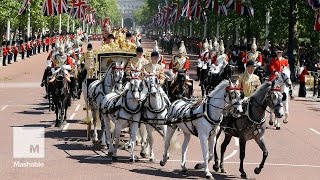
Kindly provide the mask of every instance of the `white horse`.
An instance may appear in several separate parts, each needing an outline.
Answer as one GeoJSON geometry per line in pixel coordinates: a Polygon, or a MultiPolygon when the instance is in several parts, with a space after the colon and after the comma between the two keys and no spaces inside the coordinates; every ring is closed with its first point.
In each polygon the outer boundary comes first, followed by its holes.
{"type": "MultiPolygon", "coordinates": [[[[89,90],[88,97],[89,98],[85,98],[86,104],[87,102],[87,107],[90,107],[92,114],[94,130],[93,135],[93,141],[96,142],[98,141],[97,125],[97,121],[98,117],[102,117],[101,116],[99,111],[101,102],[105,95],[115,91],[117,92],[122,90],[122,81],[124,74],[124,62],[113,62],[108,68],[102,80],[103,81],[97,80],[95,81],[90,84],[88,90],[89,90]]],[[[105,135],[105,125],[102,120],[101,123],[102,127],[102,146],[106,146],[105,135]]],[[[84,96],[88,95],[84,92],[84,96]]],[[[89,125],[91,130],[91,123],[89,125]]],[[[85,86],[87,86],[85,82],[85,86]]],[[[88,109],[87,112],[88,114],[88,109]]]]}
{"type": "Polygon", "coordinates": [[[219,129],[219,124],[223,118],[222,115],[223,110],[233,107],[237,113],[242,112],[241,97],[239,89],[235,90],[231,81],[223,80],[206,98],[201,101],[195,102],[189,102],[186,100],[181,99],[173,102],[169,109],[167,124],[172,123],[173,125],[169,126],[167,131],[164,154],[160,165],[164,166],[169,158],[169,154],[168,149],[170,145],[170,140],[178,126],[183,131],[184,135],[184,141],[182,147],[182,161],[181,165],[183,173],[187,173],[186,162],[186,158],[187,146],[192,135],[196,135],[200,140],[204,164],[200,164],[204,169],[207,178],[212,179],[212,175],[209,170],[208,163],[214,156],[214,148],[216,141],[215,137],[219,129]],[[208,140],[209,142],[209,149],[210,153],[208,157],[208,140]]]}
{"type": "MultiPolygon", "coordinates": [[[[146,85],[148,88],[148,95],[145,103],[144,104],[144,108],[142,116],[143,116],[143,119],[146,124],[146,128],[148,136],[147,138],[150,146],[149,152],[148,156],[149,154],[150,161],[154,161],[153,144],[154,142],[152,134],[154,129],[157,128],[157,125],[160,126],[163,131],[163,137],[164,141],[166,138],[165,136],[167,132],[167,125],[164,125],[167,116],[168,110],[168,109],[171,104],[167,95],[163,90],[160,84],[160,82],[156,75],[152,74],[147,74],[145,77],[145,81],[146,85]]],[[[144,157],[144,154],[141,154],[142,157],[144,157]]]]}
{"type": "MultiPolygon", "coordinates": [[[[292,88],[292,82],[290,78],[290,69],[286,67],[276,76],[276,80],[274,82],[274,87],[280,89],[280,90],[284,95],[287,98],[283,98],[286,100],[283,102],[285,114],[285,119],[284,117],[283,123],[288,123],[289,111],[289,96],[290,96],[289,92],[289,88],[292,88]]],[[[275,119],[274,123],[273,121],[273,114],[274,110],[272,109],[270,109],[270,119],[269,124],[272,125],[274,124],[277,130],[281,129],[280,128],[280,122],[278,118],[276,116],[275,119]]]]}
{"type": "MultiPolygon", "coordinates": [[[[111,141],[112,143],[115,138],[115,143],[114,147],[110,142],[109,154],[113,154],[112,155],[113,160],[117,160],[117,150],[119,143],[121,130],[126,127],[130,127],[130,143],[129,141],[130,149],[130,161],[135,162],[134,148],[136,141],[136,135],[138,131],[140,122],[141,116],[142,103],[146,98],[148,90],[143,81],[138,76],[134,76],[126,86],[125,91],[121,96],[111,93],[106,96],[105,100],[102,104],[104,114],[108,114],[110,118],[110,116],[114,116],[115,122],[115,131],[111,141]],[[116,104],[111,104],[107,102],[111,100],[107,98],[113,98],[112,102],[116,102],[116,104]],[[115,109],[116,112],[112,112],[112,109],[115,109]]],[[[107,124],[107,117],[104,115],[104,119],[107,124]]],[[[109,137],[110,137],[110,133],[107,133],[109,137]]],[[[107,131],[109,128],[107,126],[107,131]]]]}

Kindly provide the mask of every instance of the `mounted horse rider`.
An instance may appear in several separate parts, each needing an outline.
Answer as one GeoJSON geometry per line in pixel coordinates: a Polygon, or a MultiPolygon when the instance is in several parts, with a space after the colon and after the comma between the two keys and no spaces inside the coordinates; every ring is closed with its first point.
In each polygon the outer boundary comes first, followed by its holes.
{"type": "MultiPolygon", "coordinates": [[[[82,87],[82,91],[85,93],[89,92],[88,91],[88,88],[91,82],[92,82],[97,79],[96,68],[97,70],[97,64],[95,61],[94,56],[93,47],[91,43],[90,42],[87,46],[87,50],[81,58],[80,61],[81,66],[84,67],[79,78],[80,81],[78,82],[85,82],[82,84],[83,83],[79,83],[79,86],[82,87]]],[[[85,106],[83,109],[86,110],[88,107],[85,106]]],[[[86,97],[87,97],[87,95],[83,95],[86,97]]],[[[85,100],[86,102],[86,99],[85,100]]]]}
{"type": "Polygon", "coordinates": [[[214,76],[218,76],[223,69],[228,63],[229,58],[228,57],[226,53],[225,55],[225,49],[224,45],[223,40],[220,41],[220,45],[219,43],[217,43],[216,39],[215,39],[213,51],[211,55],[212,59],[211,60],[210,68],[210,72],[212,72],[214,76]]]}
{"type": "MultiPolygon", "coordinates": [[[[176,73],[180,70],[188,71],[190,67],[189,57],[187,56],[187,52],[184,43],[184,41],[181,41],[181,43],[180,47],[178,51],[178,55],[174,55],[169,65],[169,74],[173,77],[174,77],[176,73]]],[[[189,77],[187,74],[187,79],[189,79],[189,77]]]]}
{"type": "Polygon", "coordinates": [[[207,70],[207,63],[210,58],[209,53],[209,44],[207,38],[206,38],[204,43],[203,44],[203,51],[200,55],[199,53],[198,60],[197,73],[197,77],[196,81],[200,80],[200,85],[201,83],[204,79],[206,77],[205,73],[207,70]]]}
{"type": "Polygon", "coordinates": [[[259,81],[259,76],[258,76],[254,74],[254,70],[256,65],[254,61],[253,60],[249,60],[246,64],[246,69],[244,73],[244,74],[241,75],[239,79],[239,84],[240,86],[243,90],[245,97],[248,97],[255,92],[255,91],[261,84],[260,79],[259,81]]]}
{"type": "MultiPolygon", "coordinates": [[[[283,68],[288,67],[286,68],[290,69],[288,61],[289,60],[283,57],[282,58],[283,50],[279,45],[277,48],[276,54],[277,52],[277,56],[276,58],[272,58],[270,63],[269,68],[271,76],[274,75],[278,75],[281,71],[282,73],[283,68]]],[[[292,86],[290,86],[289,89],[290,89],[289,92],[291,98],[293,98],[292,91],[292,86]]],[[[290,74],[287,75],[290,77],[290,74]]]]}
{"type": "Polygon", "coordinates": [[[263,59],[261,53],[262,52],[257,51],[256,38],[253,38],[253,42],[251,46],[251,51],[248,52],[246,58],[244,62],[246,68],[246,63],[251,60],[254,62],[255,66],[254,74],[258,75],[260,79],[261,82],[265,76],[265,69],[263,67],[263,59]]]}
{"type": "Polygon", "coordinates": [[[159,58],[157,63],[163,67],[164,69],[166,66],[166,62],[164,56],[160,54],[160,52],[158,47],[158,43],[155,39],[155,46],[153,50],[153,52],[158,52],[159,56],[158,55],[159,58]]]}

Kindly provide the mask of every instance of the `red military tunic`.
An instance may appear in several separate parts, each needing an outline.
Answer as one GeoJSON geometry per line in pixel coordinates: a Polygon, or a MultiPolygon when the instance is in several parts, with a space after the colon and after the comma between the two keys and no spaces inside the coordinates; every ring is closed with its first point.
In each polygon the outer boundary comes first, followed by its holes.
{"type": "Polygon", "coordinates": [[[215,55],[211,58],[211,64],[216,64],[217,56],[217,54],[215,55]]]}
{"type": "Polygon", "coordinates": [[[45,41],[45,45],[49,45],[50,43],[50,38],[46,37],[45,41]]]}
{"type": "MultiPolygon", "coordinates": [[[[173,72],[174,73],[178,72],[177,71],[176,66],[176,64],[180,62],[173,62],[176,57],[178,58],[178,56],[174,56],[174,57],[171,61],[169,65],[169,69],[171,70],[172,68],[173,72]]],[[[186,60],[183,65],[182,68],[181,67],[180,65],[180,69],[186,69],[184,70],[189,70],[190,66],[189,57],[185,57],[186,59],[186,60]]]]}
{"type": "Polygon", "coordinates": [[[67,65],[70,65],[73,69],[74,65],[73,62],[70,56],[67,56],[67,63],[66,61],[67,65]]]}
{"type": "Polygon", "coordinates": [[[24,53],[25,52],[25,48],[24,44],[21,44],[20,49],[21,47],[21,52],[24,53]]]}
{"type": "Polygon", "coordinates": [[[3,56],[7,56],[8,54],[7,49],[4,45],[3,48],[3,52],[2,50],[3,56]]]}
{"type": "Polygon", "coordinates": [[[304,69],[301,73],[299,78],[300,80],[300,82],[306,83],[306,78],[305,78],[307,74],[308,76],[308,72],[307,69],[304,69]]]}
{"type": "Polygon", "coordinates": [[[27,50],[30,50],[31,49],[31,45],[30,42],[27,42],[26,45],[27,50]]]}
{"type": "Polygon", "coordinates": [[[16,46],[15,45],[12,49],[13,52],[16,56],[18,53],[18,47],[16,46]]]}
{"type": "Polygon", "coordinates": [[[269,68],[270,72],[272,75],[276,72],[281,72],[283,67],[288,66],[289,66],[288,60],[282,57],[280,58],[282,59],[276,58],[272,58],[269,68]]]}

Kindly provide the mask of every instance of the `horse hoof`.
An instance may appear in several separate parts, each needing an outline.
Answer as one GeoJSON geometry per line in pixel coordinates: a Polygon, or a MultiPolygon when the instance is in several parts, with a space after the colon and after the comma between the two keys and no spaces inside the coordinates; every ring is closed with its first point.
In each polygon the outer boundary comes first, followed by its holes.
{"type": "Polygon", "coordinates": [[[242,179],[247,179],[247,177],[246,173],[242,173],[241,176],[242,179]]]}
{"type": "Polygon", "coordinates": [[[195,165],[194,169],[201,169],[201,164],[199,163],[195,165]]]}
{"type": "Polygon", "coordinates": [[[143,158],[146,158],[147,157],[146,153],[140,152],[140,156],[143,158]]]}
{"type": "Polygon", "coordinates": [[[219,171],[219,166],[214,164],[213,166],[213,170],[217,172],[219,171]]]}
{"type": "Polygon", "coordinates": [[[56,122],[55,127],[59,127],[59,124],[57,123],[56,122]]]}
{"type": "Polygon", "coordinates": [[[270,127],[271,126],[273,125],[273,121],[271,119],[269,122],[270,127]]]}
{"type": "Polygon", "coordinates": [[[107,156],[109,156],[109,157],[113,155],[113,153],[112,152],[108,152],[107,156]]]}
{"type": "Polygon", "coordinates": [[[164,161],[160,161],[160,165],[163,166],[165,166],[166,163],[164,161]]]}
{"type": "Polygon", "coordinates": [[[206,175],[206,179],[214,180],[212,179],[214,179],[212,175],[206,175]]]}
{"type": "Polygon", "coordinates": [[[283,123],[286,124],[289,122],[287,120],[283,120],[283,123]]]}
{"type": "Polygon", "coordinates": [[[260,168],[256,167],[254,170],[255,175],[256,174],[260,174],[261,170],[260,168]]]}
{"type": "Polygon", "coordinates": [[[149,162],[154,163],[155,161],[155,159],[151,158],[153,159],[149,159],[149,162]]]}
{"type": "Polygon", "coordinates": [[[226,173],[226,170],[223,168],[221,168],[221,173],[226,173]]]}
{"type": "Polygon", "coordinates": [[[100,145],[100,148],[103,149],[107,149],[107,146],[105,145],[100,145]]]}
{"type": "Polygon", "coordinates": [[[131,158],[130,159],[129,161],[132,163],[135,163],[135,160],[131,158]]]}
{"type": "Polygon", "coordinates": [[[189,173],[187,169],[183,169],[182,172],[183,175],[189,175],[189,173]]]}
{"type": "Polygon", "coordinates": [[[112,155],[112,160],[115,161],[119,160],[118,159],[117,157],[113,156],[112,155]]]}
{"type": "Polygon", "coordinates": [[[276,127],[276,130],[280,130],[280,127],[276,127]]]}

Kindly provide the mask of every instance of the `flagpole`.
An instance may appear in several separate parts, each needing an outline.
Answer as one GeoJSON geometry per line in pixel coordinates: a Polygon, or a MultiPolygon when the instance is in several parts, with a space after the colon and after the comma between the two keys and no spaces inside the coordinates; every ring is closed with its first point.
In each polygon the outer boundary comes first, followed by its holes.
{"type": "Polygon", "coordinates": [[[239,45],[240,44],[239,37],[240,24],[238,23],[237,22],[236,29],[236,38],[235,45],[239,45]]]}
{"type": "Polygon", "coordinates": [[[205,22],[204,25],[204,38],[208,37],[207,36],[207,22],[205,22]]]}
{"type": "Polygon", "coordinates": [[[6,37],[7,41],[10,41],[10,21],[8,17],[7,24],[7,33],[6,37]]]}
{"type": "Polygon", "coordinates": [[[72,31],[74,34],[75,30],[75,22],[73,18],[72,23],[72,31]]]}
{"type": "Polygon", "coordinates": [[[82,30],[84,33],[85,29],[85,20],[83,20],[83,25],[82,30]]]}
{"type": "Polygon", "coordinates": [[[189,27],[190,25],[189,30],[189,36],[192,37],[192,21],[190,19],[190,22],[189,27]]]}
{"type": "Polygon", "coordinates": [[[266,30],[265,34],[266,38],[265,43],[265,48],[268,48],[269,46],[269,42],[268,38],[269,34],[269,30],[270,16],[270,10],[268,7],[266,14],[266,30]]]}
{"type": "Polygon", "coordinates": [[[27,37],[29,40],[30,34],[30,15],[31,17],[30,12],[30,2],[29,0],[27,8],[28,10],[28,16],[27,29],[27,37]]]}
{"type": "Polygon", "coordinates": [[[59,16],[59,33],[60,35],[62,30],[61,29],[61,25],[62,21],[61,23],[62,19],[62,15],[60,13],[59,16]]]}
{"type": "Polygon", "coordinates": [[[217,19],[217,23],[216,36],[219,41],[220,38],[220,23],[218,17],[217,19]]]}
{"type": "Polygon", "coordinates": [[[67,30],[68,34],[70,30],[70,21],[69,23],[70,19],[70,17],[71,16],[67,15],[68,16],[67,25],[67,30]]]}

